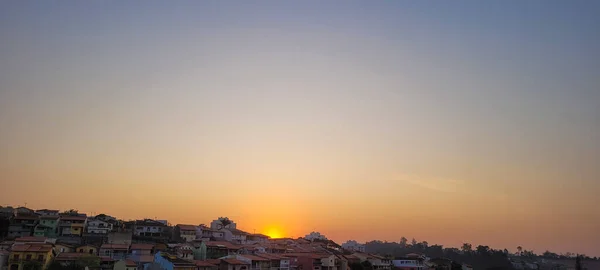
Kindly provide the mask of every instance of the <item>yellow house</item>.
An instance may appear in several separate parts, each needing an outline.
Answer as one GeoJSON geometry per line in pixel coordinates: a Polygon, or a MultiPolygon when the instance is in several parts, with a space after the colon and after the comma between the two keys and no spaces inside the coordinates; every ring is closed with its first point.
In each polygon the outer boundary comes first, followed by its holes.
{"type": "Polygon", "coordinates": [[[46,269],[54,257],[53,252],[53,247],[51,244],[35,243],[30,243],[28,244],[21,244],[13,246],[10,254],[8,263],[9,267],[8,270],[23,270],[23,267],[28,264],[37,264],[41,267],[38,269],[46,269]]]}
{"type": "Polygon", "coordinates": [[[82,235],[87,221],[87,217],[83,216],[65,215],[61,215],[59,222],[59,236],[80,236],[82,235]]]}
{"type": "Polygon", "coordinates": [[[91,245],[82,245],[84,246],[80,246],[75,249],[77,253],[83,253],[93,255],[98,255],[98,247],[91,245]]]}

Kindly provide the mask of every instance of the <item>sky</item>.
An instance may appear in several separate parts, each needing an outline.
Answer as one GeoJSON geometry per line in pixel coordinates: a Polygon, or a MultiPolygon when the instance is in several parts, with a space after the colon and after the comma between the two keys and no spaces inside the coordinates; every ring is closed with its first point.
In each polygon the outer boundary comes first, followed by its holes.
{"type": "Polygon", "coordinates": [[[227,215],[243,230],[297,237],[316,230],[336,241],[400,240],[402,236],[458,248],[463,242],[515,251],[517,245],[538,252],[547,250],[600,255],[600,181],[600,1],[186,1],[1,1],[0,11],[0,205],[25,205],[34,208],[78,209],[90,213],[107,213],[122,218],[157,218],[176,223],[203,224],[227,215]]]}

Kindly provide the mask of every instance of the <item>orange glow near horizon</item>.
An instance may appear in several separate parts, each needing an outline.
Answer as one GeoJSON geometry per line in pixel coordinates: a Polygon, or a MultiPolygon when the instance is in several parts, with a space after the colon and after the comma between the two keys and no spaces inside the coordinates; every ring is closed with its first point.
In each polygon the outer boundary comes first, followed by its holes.
{"type": "Polygon", "coordinates": [[[283,234],[281,229],[274,227],[268,227],[264,232],[264,234],[272,238],[281,238],[286,236],[283,234]]]}

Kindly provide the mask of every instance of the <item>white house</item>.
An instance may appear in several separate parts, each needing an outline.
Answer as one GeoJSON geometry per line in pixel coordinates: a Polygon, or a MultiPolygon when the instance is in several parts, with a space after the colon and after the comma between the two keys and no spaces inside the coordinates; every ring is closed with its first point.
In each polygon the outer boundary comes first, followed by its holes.
{"type": "Polygon", "coordinates": [[[193,225],[178,224],[175,228],[175,233],[177,237],[186,242],[190,242],[196,240],[197,235],[197,227],[193,225]]]}
{"type": "Polygon", "coordinates": [[[88,233],[99,234],[107,234],[112,230],[113,226],[113,224],[101,220],[95,219],[91,220],[88,220],[87,227],[87,231],[88,233]]]}
{"type": "Polygon", "coordinates": [[[363,244],[358,243],[358,242],[353,240],[349,240],[341,245],[343,249],[350,250],[350,251],[365,252],[365,245],[363,244]]]}
{"type": "MultiPolygon", "coordinates": [[[[236,229],[228,229],[229,232],[231,232],[231,239],[230,241],[237,244],[246,244],[247,240],[247,235],[248,237],[249,233],[236,229]]],[[[227,240],[227,235],[226,238],[227,240]]]]}
{"type": "Polygon", "coordinates": [[[318,232],[311,232],[311,233],[306,235],[304,238],[311,241],[316,240],[327,240],[327,238],[325,236],[318,232]]]}

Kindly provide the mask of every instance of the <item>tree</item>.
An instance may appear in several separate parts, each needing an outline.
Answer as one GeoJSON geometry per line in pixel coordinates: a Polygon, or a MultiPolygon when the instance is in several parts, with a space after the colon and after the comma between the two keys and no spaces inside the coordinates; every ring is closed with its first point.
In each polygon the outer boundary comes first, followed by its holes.
{"type": "Polygon", "coordinates": [[[228,217],[220,217],[219,220],[220,224],[220,228],[218,229],[222,229],[225,228],[229,225],[233,223],[232,222],[228,217]]]}
{"type": "Polygon", "coordinates": [[[372,264],[368,260],[364,260],[366,261],[361,262],[361,266],[362,265],[364,270],[372,270],[373,268],[372,264]]]}
{"type": "Polygon", "coordinates": [[[575,269],[578,270],[582,270],[581,260],[581,256],[579,255],[577,255],[576,258],[576,262],[575,269]]]}
{"type": "Polygon", "coordinates": [[[522,254],[523,248],[520,246],[517,247],[518,255],[520,256],[522,254]]]}
{"type": "Polygon", "coordinates": [[[411,242],[412,247],[413,246],[416,246],[417,244],[417,242],[415,238],[413,238],[411,242]]]}
{"type": "Polygon", "coordinates": [[[463,243],[462,247],[462,251],[465,253],[471,253],[472,251],[472,245],[469,243],[463,243]]]}
{"type": "Polygon", "coordinates": [[[428,242],[427,241],[423,241],[422,244],[423,248],[426,249],[428,248],[428,242]]]}
{"type": "Polygon", "coordinates": [[[486,246],[480,245],[476,247],[476,252],[481,255],[486,255],[490,253],[490,249],[489,246],[486,246]]]}
{"type": "Polygon", "coordinates": [[[42,264],[37,261],[27,261],[23,266],[23,270],[41,270],[42,268],[42,264]]]}
{"type": "Polygon", "coordinates": [[[405,248],[407,245],[407,240],[408,242],[407,238],[403,237],[401,237],[400,242],[401,243],[399,243],[401,247],[405,248]]]}

